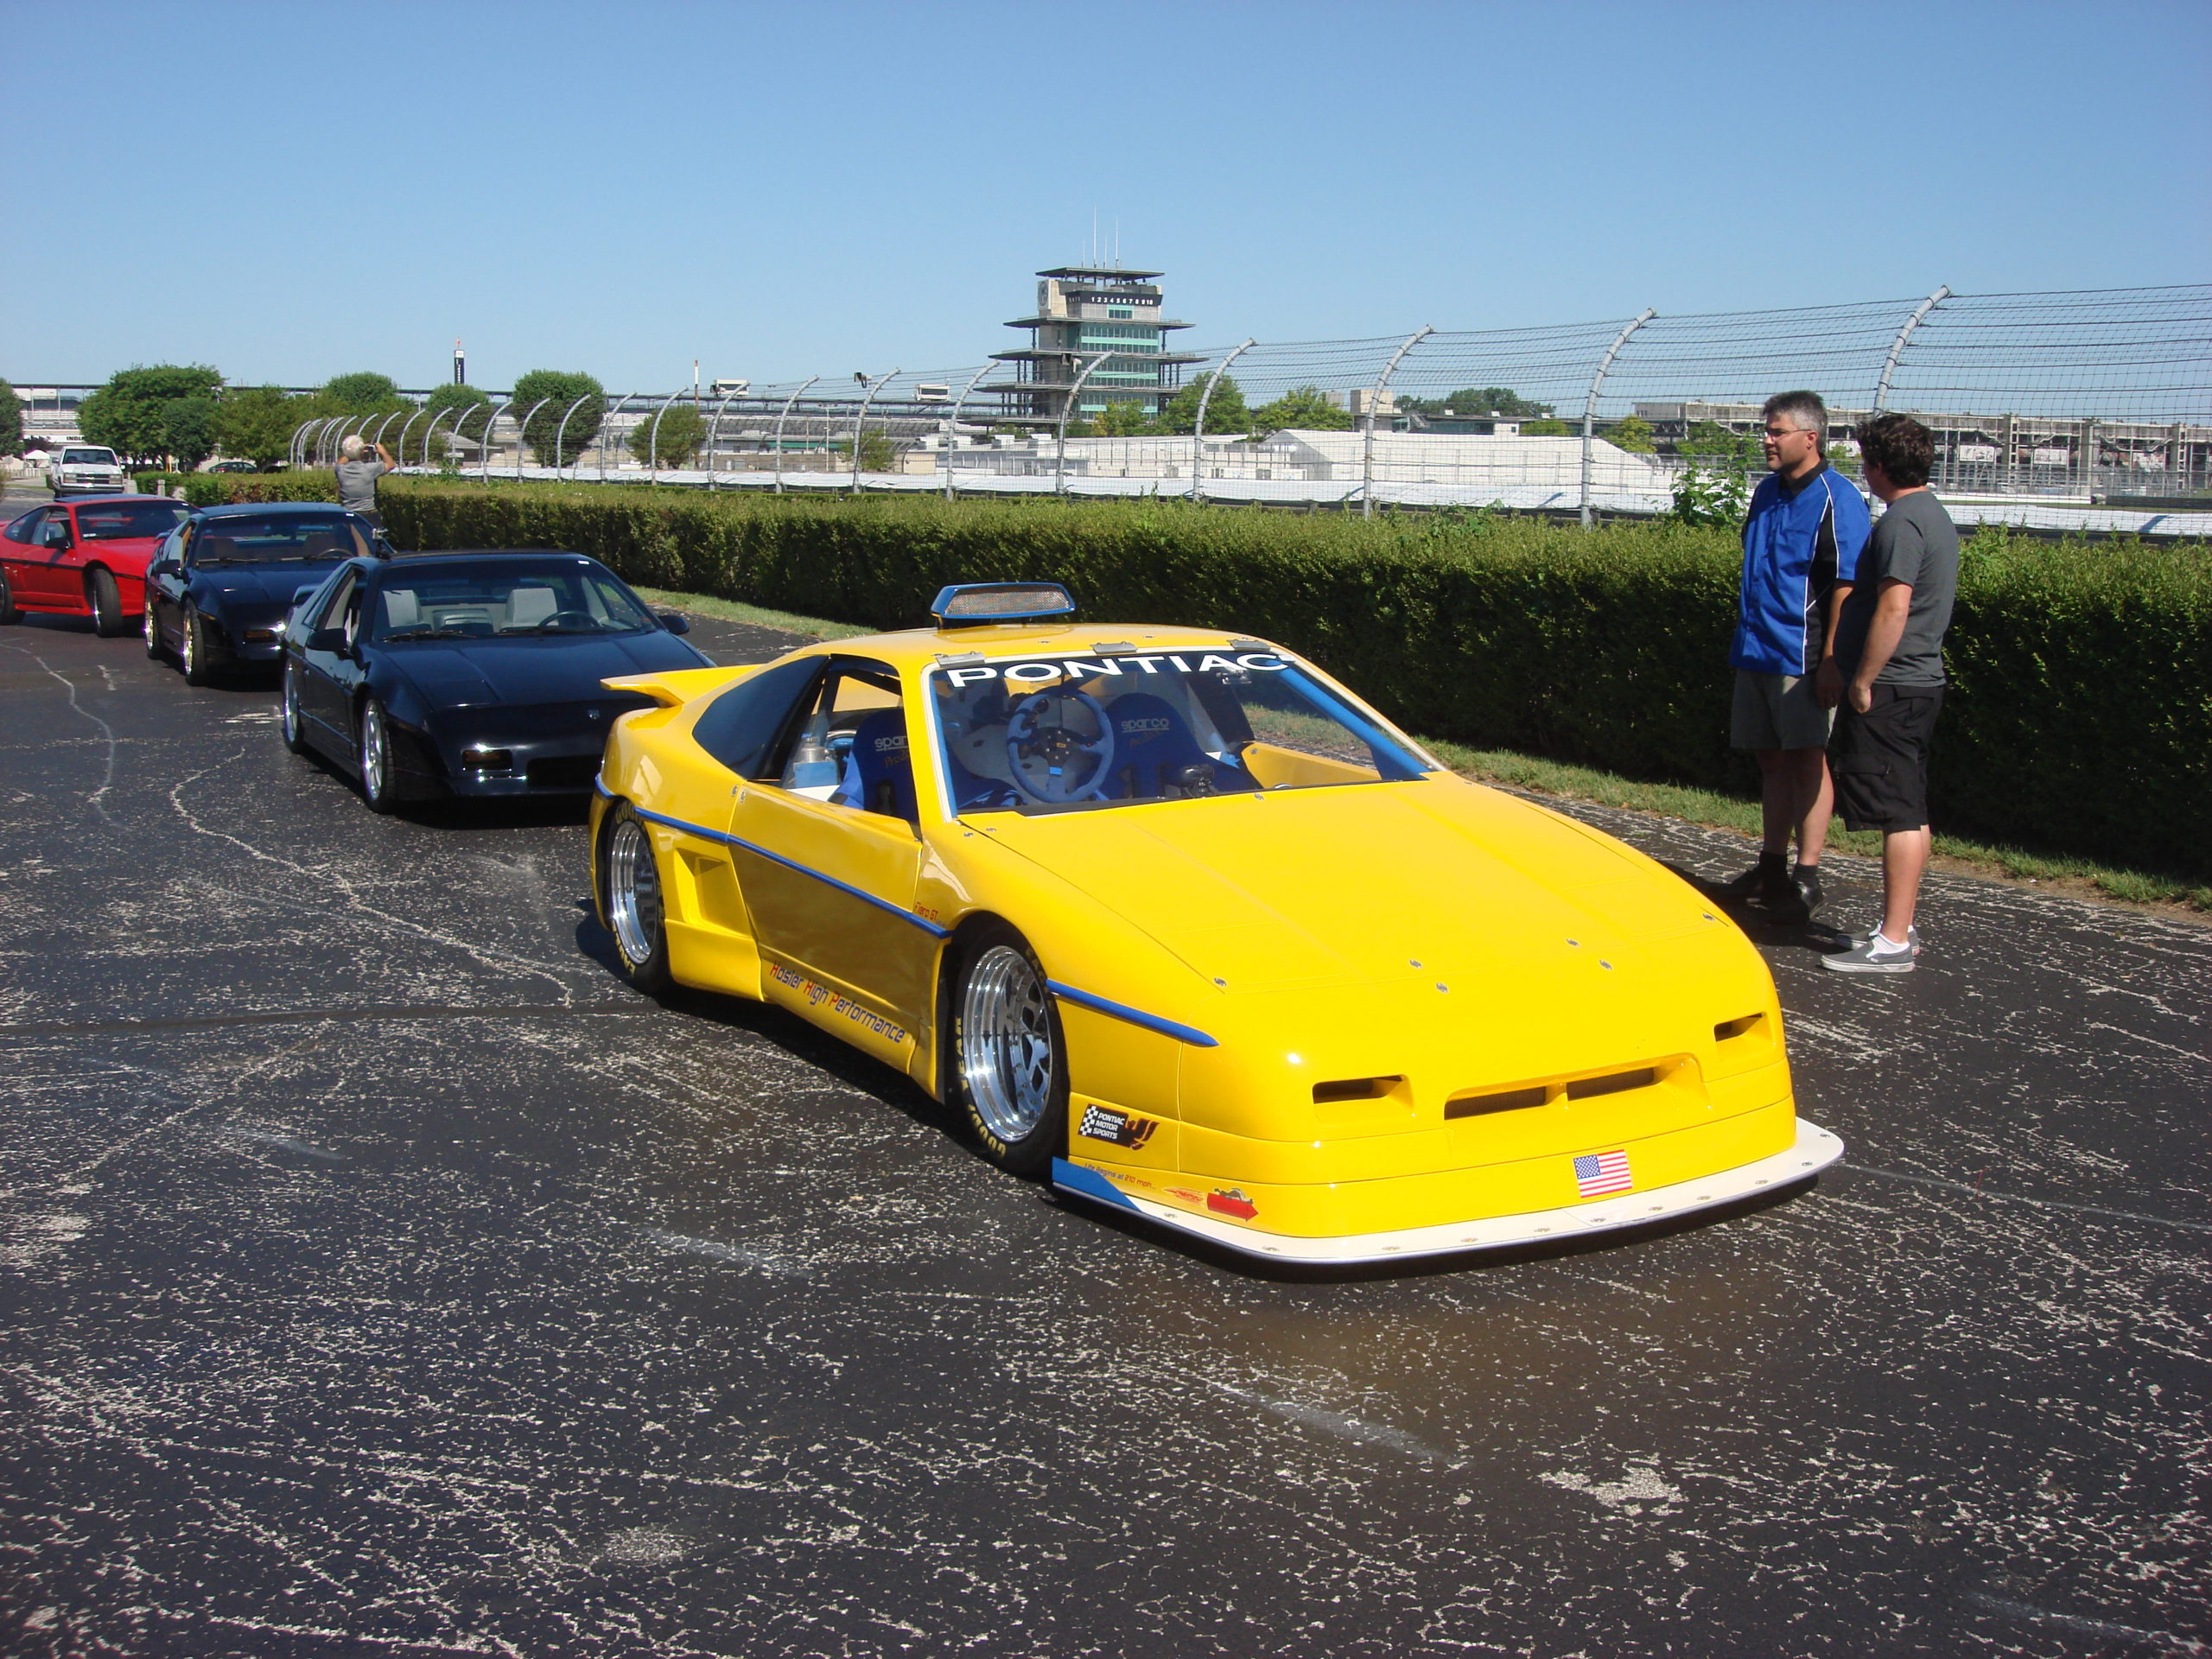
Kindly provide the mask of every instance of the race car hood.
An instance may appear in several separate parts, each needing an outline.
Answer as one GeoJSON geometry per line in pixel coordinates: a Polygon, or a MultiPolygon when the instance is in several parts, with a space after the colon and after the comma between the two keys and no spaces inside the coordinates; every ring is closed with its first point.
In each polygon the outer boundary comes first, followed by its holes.
{"type": "Polygon", "coordinates": [[[673,635],[659,630],[620,635],[551,635],[454,642],[398,642],[380,647],[391,664],[412,682],[433,706],[519,706],[604,700],[603,679],[671,669],[693,669],[709,665],[702,656],[673,635]]]}
{"type": "Polygon", "coordinates": [[[1724,925],[1688,885],[1595,832],[1509,796],[1449,779],[1282,791],[1027,817],[998,813],[968,820],[1001,844],[1041,864],[1141,929],[1209,981],[1230,991],[1422,979],[1524,963],[1530,941],[1591,951],[1627,976],[1647,942],[1724,925]]]}

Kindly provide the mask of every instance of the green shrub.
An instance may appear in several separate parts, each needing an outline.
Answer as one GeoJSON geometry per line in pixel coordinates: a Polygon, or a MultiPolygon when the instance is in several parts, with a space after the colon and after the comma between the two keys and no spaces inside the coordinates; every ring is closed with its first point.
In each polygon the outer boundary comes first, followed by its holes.
{"type": "MultiPolygon", "coordinates": [[[[483,487],[391,480],[381,505],[400,546],[558,546],[598,556],[632,581],[883,628],[924,625],[928,598],[944,582],[994,579],[1061,579],[1102,626],[1138,621],[1227,626],[1280,640],[1320,662],[1411,729],[1483,748],[1511,749],[1650,780],[1751,792],[1749,762],[1726,747],[1738,545],[1731,529],[1662,521],[1580,530],[1512,515],[1308,517],[1165,502],[944,501],[933,497],[735,497],[586,485],[483,487]]],[[[2050,543],[1985,531],[1968,543],[1948,656],[1953,683],[1936,744],[1934,817],[1948,831],[2197,876],[2212,863],[2212,555],[2203,546],[2050,543]]]]}
{"type": "Polygon", "coordinates": [[[706,422],[696,407],[688,403],[673,403],[638,422],[628,436],[627,448],[639,464],[658,469],[677,470],[688,467],[703,445],[709,434],[706,422]]]}
{"type": "Polygon", "coordinates": [[[338,494],[334,473],[327,468],[293,472],[245,474],[196,474],[186,482],[186,500],[195,506],[252,502],[337,501],[338,494]]]}
{"type": "Polygon", "coordinates": [[[140,494],[168,494],[180,484],[187,484],[196,474],[171,471],[144,471],[132,474],[133,488],[140,494]]]}

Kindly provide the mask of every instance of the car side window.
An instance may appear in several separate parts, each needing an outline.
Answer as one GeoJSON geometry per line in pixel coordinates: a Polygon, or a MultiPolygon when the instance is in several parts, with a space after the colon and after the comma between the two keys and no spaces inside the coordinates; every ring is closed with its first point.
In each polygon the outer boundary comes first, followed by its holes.
{"type": "Polygon", "coordinates": [[[358,576],[349,570],[337,583],[312,624],[312,629],[345,626],[352,600],[358,587],[358,576]]]}
{"type": "Polygon", "coordinates": [[[781,787],[828,804],[914,821],[916,813],[906,722],[896,672],[887,664],[868,659],[840,658],[797,725],[779,779],[781,787]]]}
{"type": "Polygon", "coordinates": [[[26,544],[35,543],[41,524],[49,509],[41,507],[22,515],[7,525],[4,534],[8,540],[26,544]]]}
{"type": "Polygon", "coordinates": [[[809,700],[826,667],[823,658],[806,657],[766,669],[717,696],[693,724],[693,739],[704,752],[740,777],[756,779],[766,772],[803,698],[809,700]]]}

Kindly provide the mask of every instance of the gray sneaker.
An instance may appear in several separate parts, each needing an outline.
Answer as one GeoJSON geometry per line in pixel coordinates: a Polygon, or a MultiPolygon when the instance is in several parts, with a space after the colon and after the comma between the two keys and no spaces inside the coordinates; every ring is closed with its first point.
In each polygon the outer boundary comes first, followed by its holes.
{"type": "Polygon", "coordinates": [[[1839,972],[1869,974],[1901,974],[1914,971],[1919,949],[1914,930],[1909,928],[1907,944],[1895,947],[1878,934],[1854,942],[1850,950],[1821,957],[1824,968],[1839,972]]]}
{"type": "MultiPolygon", "coordinates": [[[[1866,944],[1879,930],[1878,922],[1875,927],[1861,932],[1852,932],[1844,936],[1850,945],[1853,947],[1866,944]]],[[[1916,925],[1910,925],[1908,929],[1907,942],[1916,956],[1921,944],[1916,925]]]]}

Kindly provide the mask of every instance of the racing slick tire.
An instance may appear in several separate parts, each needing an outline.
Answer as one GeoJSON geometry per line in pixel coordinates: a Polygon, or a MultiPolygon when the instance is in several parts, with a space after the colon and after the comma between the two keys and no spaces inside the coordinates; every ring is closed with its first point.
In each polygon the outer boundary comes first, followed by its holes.
{"type": "Polygon", "coordinates": [[[307,754],[310,750],[305,735],[300,705],[296,668],[290,658],[286,658],[283,670],[280,698],[280,730],[284,747],[293,754],[307,754]]]}
{"type": "Polygon", "coordinates": [[[100,638],[118,638],[131,630],[124,617],[117,581],[112,574],[103,568],[90,572],[86,583],[86,596],[92,618],[95,635],[100,638]]]}
{"type": "Polygon", "coordinates": [[[3,569],[0,569],[0,626],[12,626],[21,621],[23,613],[15,605],[11,590],[3,569]]]}
{"type": "Polygon", "coordinates": [[[182,613],[180,631],[180,664],[186,684],[197,687],[211,684],[215,677],[213,648],[207,641],[206,626],[195,607],[188,603],[182,613]]]}
{"type": "Polygon", "coordinates": [[[597,872],[601,914],[614,941],[616,960],[626,979],[642,992],[657,996],[671,987],[662,885],[648,828],[626,801],[607,817],[601,838],[597,872]]]}
{"type": "Polygon", "coordinates": [[[359,714],[357,756],[361,796],[371,812],[389,815],[397,804],[395,764],[387,716],[378,701],[372,696],[364,699],[359,714]]]}
{"type": "Polygon", "coordinates": [[[950,980],[950,1084],[969,1123],[990,1160],[1013,1174],[1041,1176],[1066,1147],[1069,1089],[1066,1043],[1046,975],[1021,934],[1001,922],[980,925],[963,940],[950,980]]]}

